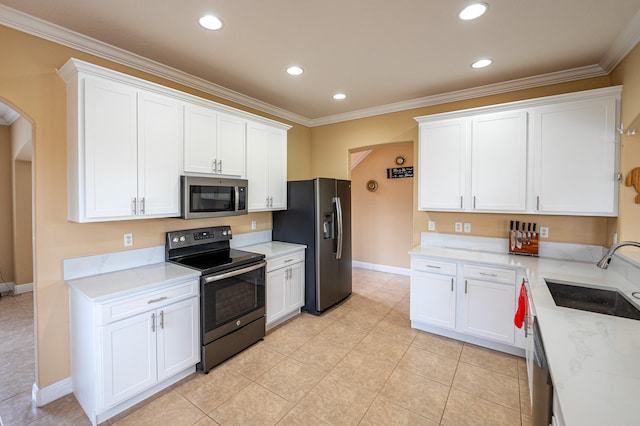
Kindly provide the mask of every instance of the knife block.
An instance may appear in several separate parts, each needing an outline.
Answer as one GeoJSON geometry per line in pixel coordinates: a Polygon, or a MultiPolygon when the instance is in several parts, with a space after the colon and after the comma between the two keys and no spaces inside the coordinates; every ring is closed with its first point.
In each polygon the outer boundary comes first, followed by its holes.
{"type": "Polygon", "coordinates": [[[536,233],[535,237],[531,236],[529,239],[523,238],[521,248],[518,248],[517,241],[513,248],[511,246],[511,234],[509,234],[508,243],[509,249],[509,253],[514,254],[537,256],[538,254],[539,233],[536,233]]]}

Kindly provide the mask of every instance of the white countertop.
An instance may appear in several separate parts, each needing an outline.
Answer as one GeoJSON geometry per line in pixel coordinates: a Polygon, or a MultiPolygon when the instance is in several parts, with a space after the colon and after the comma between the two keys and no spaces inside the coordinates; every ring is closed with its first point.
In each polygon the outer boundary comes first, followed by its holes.
{"type": "Polygon", "coordinates": [[[550,278],[604,288],[617,288],[640,308],[640,302],[631,297],[631,292],[640,290],[640,283],[634,284],[613,270],[601,270],[591,263],[521,256],[472,250],[421,246],[413,249],[410,254],[471,263],[478,263],[523,269],[528,278],[552,378],[566,426],[597,425],[640,425],[640,321],[556,306],[543,278],[550,278]]]}
{"type": "Polygon", "coordinates": [[[271,258],[288,255],[297,251],[306,249],[306,245],[297,244],[277,241],[272,241],[248,246],[238,247],[241,250],[264,254],[267,261],[271,258]]]}
{"type": "Polygon", "coordinates": [[[68,286],[83,293],[87,297],[94,302],[101,302],[105,300],[127,296],[133,293],[159,288],[181,282],[190,279],[198,279],[200,275],[199,271],[170,263],[162,262],[143,266],[79,278],[65,281],[68,286]]]}

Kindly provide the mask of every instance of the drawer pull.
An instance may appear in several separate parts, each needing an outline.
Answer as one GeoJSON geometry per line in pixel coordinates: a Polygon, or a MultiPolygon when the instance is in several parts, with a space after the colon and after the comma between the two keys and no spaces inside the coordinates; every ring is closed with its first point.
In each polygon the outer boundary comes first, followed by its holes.
{"type": "Polygon", "coordinates": [[[465,280],[465,294],[467,294],[467,280],[465,280]]]}
{"type": "Polygon", "coordinates": [[[284,261],[284,263],[288,263],[293,261],[295,259],[288,259],[284,261]]]}
{"type": "Polygon", "coordinates": [[[160,328],[162,329],[166,328],[164,326],[164,312],[162,309],[160,312],[160,328]]]}
{"type": "Polygon", "coordinates": [[[492,273],[480,272],[479,274],[483,276],[494,277],[498,277],[498,274],[492,273]]]}
{"type": "Polygon", "coordinates": [[[451,292],[455,291],[454,290],[454,280],[455,279],[451,278],[451,292]]]}
{"type": "Polygon", "coordinates": [[[156,330],[156,314],[154,313],[152,313],[151,318],[151,328],[152,332],[155,332],[156,330]]]}
{"type": "Polygon", "coordinates": [[[146,303],[151,304],[156,303],[167,299],[167,297],[165,296],[150,300],[146,303]]]}
{"type": "Polygon", "coordinates": [[[428,265],[424,265],[428,268],[441,269],[441,267],[440,266],[432,265],[426,264],[428,265]]]}

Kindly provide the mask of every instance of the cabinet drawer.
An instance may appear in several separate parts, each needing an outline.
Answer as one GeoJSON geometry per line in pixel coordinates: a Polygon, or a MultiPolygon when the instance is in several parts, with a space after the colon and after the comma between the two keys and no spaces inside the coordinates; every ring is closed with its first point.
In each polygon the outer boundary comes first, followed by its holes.
{"type": "Polygon", "coordinates": [[[283,267],[292,265],[299,262],[303,262],[305,258],[305,253],[303,249],[302,251],[283,256],[278,257],[267,260],[267,272],[278,269],[283,267]]]}
{"type": "Polygon", "coordinates": [[[142,312],[149,311],[176,301],[190,297],[197,296],[199,291],[199,282],[197,279],[172,286],[137,294],[115,301],[106,303],[102,305],[101,320],[103,324],[122,319],[142,312]]]}
{"type": "Polygon", "coordinates": [[[516,271],[513,270],[473,265],[464,265],[464,278],[474,278],[478,279],[511,284],[515,284],[516,276],[516,271]]]}
{"type": "Polygon", "coordinates": [[[456,275],[456,263],[439,261],[425,258],[413,258],[412,263],[412,269],[415,270],[439,274],[454,276],[456,275]]]}

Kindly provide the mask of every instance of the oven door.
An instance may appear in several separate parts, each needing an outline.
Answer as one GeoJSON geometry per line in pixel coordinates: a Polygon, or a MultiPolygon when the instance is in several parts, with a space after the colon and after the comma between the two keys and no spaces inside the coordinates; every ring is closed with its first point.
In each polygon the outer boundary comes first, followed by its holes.
{"type": "Polygon", "coordinates": [[[201,308],[202,344],[205,345],[227,334],[232,332],[257,319],[265,316],[265,279],[266,261],[261,261],[260,263],[217,274],[201,277],[201,308]]]}

